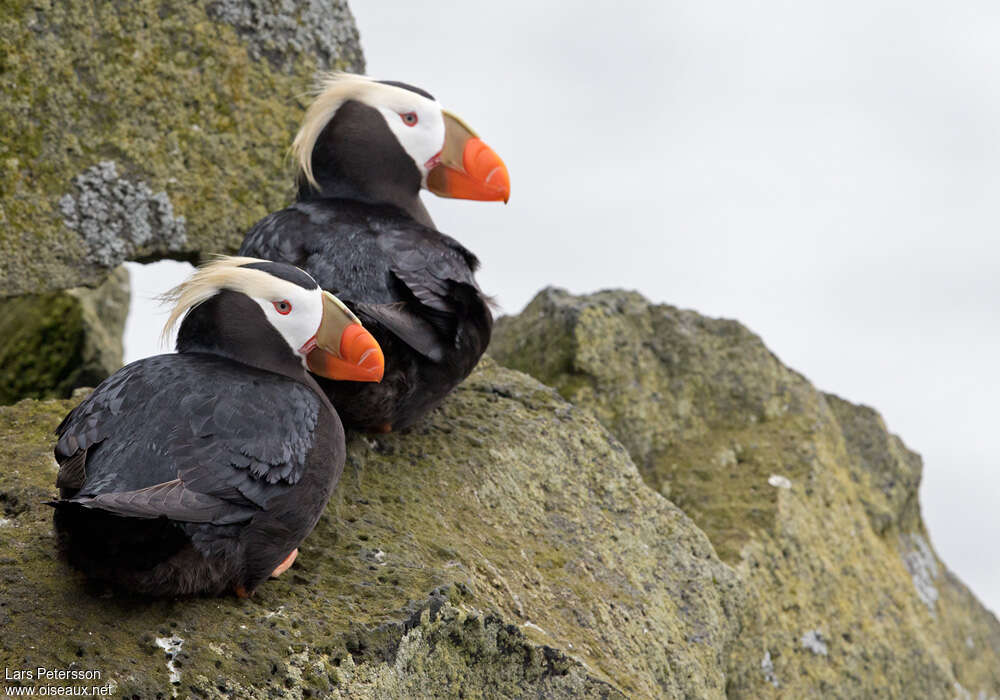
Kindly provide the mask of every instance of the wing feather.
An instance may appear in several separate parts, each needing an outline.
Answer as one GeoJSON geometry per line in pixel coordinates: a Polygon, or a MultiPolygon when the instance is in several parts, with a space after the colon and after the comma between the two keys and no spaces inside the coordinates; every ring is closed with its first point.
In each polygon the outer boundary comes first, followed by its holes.
{"type": "Polygon", "coordinates": [[[237,506],[232,502],[193,490],[179,478],[171,481],[132,491],[104,493],[95,496],[77,497],[67,501],[89,508],[96,508],[128,517],[149,518],[165,517],[172,520],[193,523],[208,523],[216,525],[232,524],[249,520],[260,509],[244,506],[237,506]]]}
{"type": "Polygon", "coordinates": [[[86,476],[85,466],[86,456],[86,450],[82,449],[78,449],[73,455],[63,461],[59,465],[59,470],[57,476],[56,486],[61,489],[70,489],[77,490],[83,486],[86,476]]]}
{"type": "Polygon", "coordinates": [[[268,507],[270,501],[301,479],[319,416],[320,400],[307,387],[274,374],[255,370],[209,354],[162,355],[128,365],[103,383],[70,414],[57,429],[56,459],[60,466],[57,485],[78,490],[71,501],[135,517],[165,517],[192,522],[224,523],[268,507]]]}
{"type": "Polygon", "coordinates": [[[363,319],[370,318],[382,324],[416,351],[435,362],[441,362],[444,356],[440,335],[429,322],[408,310],[404,303],[386,304],[356,303],[356,310],[363,319]]]}

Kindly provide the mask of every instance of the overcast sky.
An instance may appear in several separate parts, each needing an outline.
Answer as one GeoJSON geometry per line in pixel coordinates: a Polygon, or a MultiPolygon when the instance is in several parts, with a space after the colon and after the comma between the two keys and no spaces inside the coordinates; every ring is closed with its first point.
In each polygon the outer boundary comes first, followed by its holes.
{"type": "MultiPolygon", "coordinates": [[[[612,287],[634,288],[653,300],[739,320],[758,333],[780,358],[824,390],[879,409],[892,431],[924,456],[923,511],[937,552],[989,607],[1000,612],[1000,453],[995,392],[1000,385],[1000,241],[1000,6],[993,2],[714,2],[708,1],[581,3],[352,0],[371,75],[419,84],[467,121],[506,160],[513,189],[509,206],[426,199],[438,228],[457,237],[483,259],[480,284],[514,314],[544,285],[559,285],[577,293],[612,287]]],[[[149,305],[140,306],[126,335],[127,360],[155,352],[149,305]]],[[[137,298],[160,292],[185,273],[167,262],[135,279],[137,298]]]]}

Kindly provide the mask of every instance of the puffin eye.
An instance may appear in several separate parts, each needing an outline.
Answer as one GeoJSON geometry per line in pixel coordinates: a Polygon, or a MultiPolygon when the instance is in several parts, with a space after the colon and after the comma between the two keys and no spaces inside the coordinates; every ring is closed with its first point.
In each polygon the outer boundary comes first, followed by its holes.
{"type": "Polygon", "coordinates": [[[400,116],[405,124],[408,126],[415,126],[418,122],[418,115],[414,112],[408,112],[406,113],[401,113],[400,116]]]}
{"type": "Polygon", "coordinates": [[[276,310],[279,314],[286,315],[291,312],[292,306],[290,302],[286,300],[281,300],[272,302],[276,310]]]}

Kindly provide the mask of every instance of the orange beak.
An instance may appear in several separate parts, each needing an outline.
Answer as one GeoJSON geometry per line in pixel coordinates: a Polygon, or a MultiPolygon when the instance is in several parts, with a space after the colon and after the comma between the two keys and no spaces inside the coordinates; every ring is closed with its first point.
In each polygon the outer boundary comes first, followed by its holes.
{"type": "Polygon", "coordinates": [[[309,342],[302,349],[308,351],[306,362],[310,372],[335,380],[370,382],[380,382],[384,373],[384,355],[379,345],[370,333],[364,329],[354,314],[335,297],[324,290],[323,320],[314,338],[314,348],[309,342]]]}
{"type": "Polygon", "coordinates": [[[458,118],[447,111],[443,111],[445,122],[445,141],[440,155],[427,164],[432,166],[427,175],[427,189],[440,196],[485,201],[508,201],[510,193],[510,182],[507,168],[499,156],[476,135],[474,131],[458,118]]]}

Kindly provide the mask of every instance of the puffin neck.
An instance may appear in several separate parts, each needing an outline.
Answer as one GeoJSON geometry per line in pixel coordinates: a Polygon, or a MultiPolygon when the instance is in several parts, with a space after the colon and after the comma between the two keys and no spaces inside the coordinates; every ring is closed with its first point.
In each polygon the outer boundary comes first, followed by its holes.
{"type": "Polygon", "coordinates": [[[176,346],[178,353],[208,353],[262,370],[282,375],[311,386],[301,359],[288,345],[282,336],[268,321],[259,305],[247,296],[230,290],[222,290],[213,297],[190,310],[182,321],[178,334],[176,346]]]}
{"type": "Polygon", "coordinates": [[[379,203],[376,198],[340,173],[339,169],[330,164],[325,164],[318,167],[314,165],[314,174],[319,185],[319,189],[307,181],[304,176],[300,175],[297,180],[298,189],[297,194],[297,201],[307,201],[325,199],[348,199],[373,204],[379,203]]]}
{"type": "Polygon", "coordinates": [[[361,191],[349,182],[327,178],[317,178],[321,188],[320,192],[304,179],[300,178],[298,182],[298,190],[296,200],[300,202],[331,202],[335,200],[347,200],[364,204],[374,207],[391,207],[426,227],[436,230],[436,226],[420,197],[416,195],[408,201],[399,201],[371,196],[361,191]]]}

